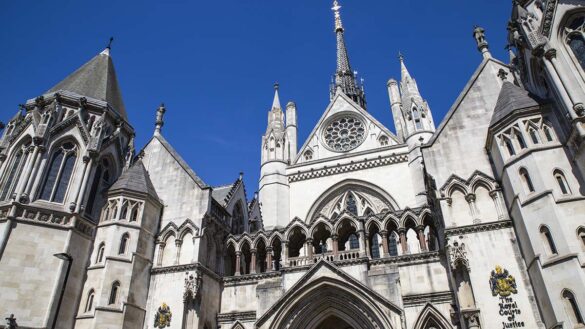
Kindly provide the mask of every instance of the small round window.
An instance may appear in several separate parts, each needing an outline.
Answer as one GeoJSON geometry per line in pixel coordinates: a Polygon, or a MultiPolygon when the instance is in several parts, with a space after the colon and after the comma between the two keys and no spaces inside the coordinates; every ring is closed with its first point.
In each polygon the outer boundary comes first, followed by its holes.
{"type": "Polygon", "coordinates": [[[362,144],[365,139],[366,129],[364,122],[356,116],[352,115],[345,115],[333,119],[326,125],[323,131],[323,135],[327,148],[336,152],[344,152],[352,150],[362,144]]]}

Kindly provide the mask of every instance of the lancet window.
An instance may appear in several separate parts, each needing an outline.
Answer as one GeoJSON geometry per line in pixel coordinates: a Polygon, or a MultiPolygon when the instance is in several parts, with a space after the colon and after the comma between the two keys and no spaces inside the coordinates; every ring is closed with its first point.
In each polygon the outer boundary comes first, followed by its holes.
{"type": "Polygon", "coordinates": [[[567,35],[566,40],[567,44],[573,55],[584,71],[585,69],[585,16],[581,16],[574,19],[573,20],[566,29],[567,35]]]}
{"type": "Polygon", "coordinates": [[[27,159],[29,154],[30,142],[26,143],[23,143],[18,150],[17,150],[10,163],[9,169],[5,172],[4,178],[2,182],[2,187],[0,191],[0,200],[7,200],[11,197],[14,192],[19,181],[27,159]]]}
{"type": "Polygon", "coordinates": [[[63,203],[73,171],[77,157],[77,149],[76,145],[70,142],[66,142],[56,149],[52,155],[40,193],[40,199],[59,203],[63,203]]]}

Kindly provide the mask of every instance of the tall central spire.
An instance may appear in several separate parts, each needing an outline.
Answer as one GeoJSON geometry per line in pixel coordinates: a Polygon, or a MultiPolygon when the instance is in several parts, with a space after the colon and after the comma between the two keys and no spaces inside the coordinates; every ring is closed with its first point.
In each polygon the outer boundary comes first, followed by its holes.
{"type": "Polygon", "coordinates": [[[340,87],[341,91],[351,98],[359,105],[365,109],[366,105],[365,94],[363,85],[357,83],[356,73],[353,72],[350,65],[344,38],[344,30],[340,12],[341,7],[338,1],[334,0],[332,9],[334,13],[335,21],[335,30],[337,42],[337,70],[335,76],[335,80],[331,92],[332,98],[340,87]]]}

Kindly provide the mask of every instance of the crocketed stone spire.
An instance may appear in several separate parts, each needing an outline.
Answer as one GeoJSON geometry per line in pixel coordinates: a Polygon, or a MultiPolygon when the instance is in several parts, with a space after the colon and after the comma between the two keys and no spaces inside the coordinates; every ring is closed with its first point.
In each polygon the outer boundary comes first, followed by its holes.
{"type": "Polygon", "coordinates": [[[358,104],[365,109],[366,105],[365,95],[363,86],[358,85],[357,79],[355,74],[352,70],[349,60],[344,38],[344,30],[340,13],[341,6],[337,0],[334,0],[332,10],[334,11],[335,23],[335,30],[337,42],[337,70],[335,76],[335,80],[331,90],[332,96],[336,93],[337,89],[341,87],[341,91],[354,100],[358,104]]]}

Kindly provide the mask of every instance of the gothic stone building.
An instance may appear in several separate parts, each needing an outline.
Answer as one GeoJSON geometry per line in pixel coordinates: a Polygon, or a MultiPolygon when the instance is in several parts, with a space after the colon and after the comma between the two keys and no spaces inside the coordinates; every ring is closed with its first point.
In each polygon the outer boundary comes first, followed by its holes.
{"type": "Polygon", "coordinates": [[[165,106],[158,108],[154,135],[140,151],[133,149],[135,132],[128,120],[108,48],[45,93],[26,102],[6,124],[0,143],[0,314],[4,318],[13,314],[20,328],[112,329],[116,328],[227,329],[408,329],[585,328],[585,2],[577,0],[516,0],[507,30],[511,57],[505,63],[491,56],[483,29],[477,27],[472,33],[483,59],[439,126],[402,57],[400,82],[391,78],[387,84],[395,133],[369,114],[364,90],[350,65],[338,2],[334,3],[337,67],[330,93],[330,103],[306,140],[297,144],[297,107],[292,101],[282,108],[277,87],[268,116],[268,126],[261,140],[261,174],[259,191],[250,202],[241,176],[226,186],[211,187],[191,169],[162,134],[165,106]]]}

